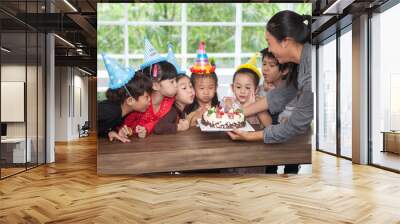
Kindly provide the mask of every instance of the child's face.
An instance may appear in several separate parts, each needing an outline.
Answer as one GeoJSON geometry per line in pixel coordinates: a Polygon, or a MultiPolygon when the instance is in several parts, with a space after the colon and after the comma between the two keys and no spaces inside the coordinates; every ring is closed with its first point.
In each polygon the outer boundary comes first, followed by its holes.
{"type": "Polygon", "coordinates": [[[197,100],[201,102],[202,103],[210,103],[215,95],[217,86],[214,79],[210,77],[204,77],[200,78],[197,78],[195,81],[195,93],[197,100]]]}
{"type": "Polygon", "coordinates": [[[251,95],[251,94],[256,92],[256,87],[255,87],[253,78],[249,75],[248,74],[238,73],[235,78],[234,82],[232,85],[232,90],[237,100],[242,104],[248,101],[251,95]]]}
{"type": "Polygon", "coordinates": [[[145,112],[150,105],[150,97],[149,93],[145,92],[143,95],[139,96],[137,100],[131,97],[129,98],[133,99],[131,104],[130,104],[133,111],[144,112],[145,112]]]}
{"type": "Polygon", "coordinates": [[[177,83],[178,88],[177,89],[176,101],[181,103],[185,105],[189,105],[192,104],[194,99],[195,93],[189,78],[188,77],[184,77],[180,79],[179,80],[177,83]]]}
{"type": "Polygon", "coordinates": [[[161,95],[168,97],[174,97],[176,95],[177,91],[177,89],[176,78],[172,78],[174,79],[170,79],[164,80],[159,82],[160,86],[159,92],[160,90],[161,95]]]}
{"type": "Polygon", "coordinates": [[[265,56],[262,63],[262,71],[264,79],[264,83],[273,83],[281,79],[283,75],[279,68],[277,61],[275,59],[265,56]]]}

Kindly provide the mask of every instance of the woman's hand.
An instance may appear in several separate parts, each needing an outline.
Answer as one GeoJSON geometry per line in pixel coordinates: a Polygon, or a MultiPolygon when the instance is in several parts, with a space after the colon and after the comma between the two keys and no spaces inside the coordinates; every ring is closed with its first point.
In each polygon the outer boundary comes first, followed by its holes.
{"type": "Polygon", "coordinates": [[[234,131],[227,132],[227,133],[230,137],[232,140],[243,141],[258,141],[263,140],[264,131],[251,132],[241,131],[237,129],[232,130],[234,131]]]}

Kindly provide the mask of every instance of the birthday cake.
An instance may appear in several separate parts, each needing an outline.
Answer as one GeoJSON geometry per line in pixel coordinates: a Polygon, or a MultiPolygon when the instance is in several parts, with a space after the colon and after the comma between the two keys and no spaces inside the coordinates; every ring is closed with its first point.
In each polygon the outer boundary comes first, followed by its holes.
{"type": "Polygon", "coordinates": [[[235,109],[231,108],[229,109],[225,109],[220,106],[216,106],[218,107],[213,107],[211,108],[202,115],[201,123],[206,126],[214,128],[230,129],[235,128],[241,128],[245,126],[246,124],[244,115],[241,109],[235,109]]]}

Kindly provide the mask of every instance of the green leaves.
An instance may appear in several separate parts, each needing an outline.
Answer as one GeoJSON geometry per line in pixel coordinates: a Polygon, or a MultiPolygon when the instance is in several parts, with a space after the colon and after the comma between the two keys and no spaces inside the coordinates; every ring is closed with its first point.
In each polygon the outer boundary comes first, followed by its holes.
{"type": "MultiPolygon", "coordinates": [[[[277,3],[242,3],[242,22],[244,23],[241,29],[242,38],[241,43],[241,52],[246,53],[252,53],[258,51],[268,46],[265,40],[265,25],[261,26],[252,26],[246,25],[246,22],[255,22],[265,24],[275,13],[285,9],[290,8],[301,14],[311,14],[311,3],[305,3],[281,4],[277,3]]],[[[182,4],[176,3],[100,3],[98,6],[98,21],[141,21],[145,22],[152,21],[171,21],[178,22],[182,21],[182,4]]],[[[158,51],[163,54],[167,53],[166,44],[170,41],[173,45],[175,54],[181,54],[182,34],[183,26],[168,26],[142,25],[136,26],[128,25],[128,44],[129,54],[143,54],[143,38],[147,37],[158,51]]],[[[187,26],[187,53],[196,53],[200,41],[206,41],[206,51],[209,53],[235,53],[235,31],[240,28],[236,26],[187,26]]],[[[187,18],[188,22],[225,22],[236,23],[236,4],[232,3],[187,3],[187,18]]],[[[106,25],[98,24],[98,46],[99,52],[104,52],[118,54],[124,54],[125,34],[124,25],[106,25]]],[[[215,65],[220,68],[225,67],[234,67],[234,57],[229,58],[218,58],[215,65]]],[[[187,60],[191,64],[191,58],[187,60]]]]}

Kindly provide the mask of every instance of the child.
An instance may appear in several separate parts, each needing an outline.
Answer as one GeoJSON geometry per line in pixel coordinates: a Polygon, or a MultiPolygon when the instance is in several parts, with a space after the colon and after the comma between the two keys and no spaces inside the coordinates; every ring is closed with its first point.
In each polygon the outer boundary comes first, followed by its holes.
{"type": "MultiPolygon", "coordinates": [[[[129,142],[129,139],[125,136],[117,133],[115,129],[123,123],[123,118],[132,111],[144,112],[150,104],[150,96],[152,83],[150,79],[141,73],[134,73],[134,71],[130,69],[124,69],[114,60],[103,54],[103,59],[110,78],[109,84],[109,88],[106,92],[107,99],[98,103],[98,135],[102,137],[108,137],[110,141],[116,139],[122,142],[129,142]]],[[[126,127],[122,127],[121,130],[127,129],[126,127]]]]}
{"type": "Polygon", "coordinates": [[[209,63],[208,58],[205,49],[205,42],[200,42],[199,48],[197,54],[197,58],[195,63],[190,69],[192,73],[191,76],[191,81],[195,91],[195,99],[192,105],[188,106],[187,112],[189,113],[188,117],[191,121],[190,126],[195,126],[197,123],[197,121],[208,108],[219,105],[218,97],[217,94],[218,80],[217,76],[215,72],[215,65],[209,63]]]}
{"type": "Polygon", "coordinates": [[[177,94],[175,98],[175,102],[173,107],[171,109],[157,124],[154,130],[154,134],[175,134],[180,131],[184,131],[189,129],[189,120],[185,119],[186,115],[185,110],[186,106],[191,105],[193,102],[195,94],[190,79],[187,75],[181,75],[176,78],[177,82],[177,94]]]}
{"type": "MultiPolygon", "coordinates": [[[[264,91],[267,92],[277,88],[281,88],[285,85],[292,85],[294,89],[297,89],[297,65],[292,63],[279,64],[277,60],[273,54],[269,51],[267,47],[261,51],[262,55],[262,71],[264,78],[264,91]]],[[[270,119],[267,125],[274,125],[279,124],[278,119],[280,113],[271,113],[268,109],[267,111],[270,119]]],[[[299,168],[299,164],[291,164],[286,166],[285,164],[284,173],[298,173],[299,168]]],[[[278,166],[266,166],[265,173],[277,173],[278,166]]],[[[294,95],[287,98],[294,98],[296,91],[291,91],[294,95]]]]}
{"type": "MultiPolygon", "coordinates": [[[[256,62],[256,55],[254,55],[247,63],[239,66],[233,76],[233,83],[231,86],[233,92],[236,100],[242,107],[249,104],[253,103],[256,99],[256,95],[258,92],[258,87],[261,76],[261,74],[257,67],[256,62]]],[[[265,126],[269,124],[270,119],[266,112],[261,112],[256,115],[250,116],[245,119],[251,124],[260,125],[265,126]]]]}
{"type": "MultiPolygon", "coordinates": [[[[260,51],[262,55],[262,71],[264,79],[264,91],[267,92],[273,89],[278,88],[284,87],[286,85],[291,85],[292,89],[297,89],[297,64],[291,63],[279,64],[277,60],[271,52],[269,52],[268,47],[260,51]]],[[[267,110],[270,116],[270,120],[268,125],[274,125],[279,123],[278,118],[280,113],[276,113],[272,114],[267,110]]],[[[291,99],[295,96],[295,91],[288,91],[292,95],[286,98],[291,99]]]]}
{"type": "Polygon", "coordinates": [[[151,104],[144,113],[133,112],[126,117],[123,123],[128,126],[129,134],[137,134],[141,139],[152,133],[155,126],[161,118],[163,118],[170,110],[174,102],[174,98],[177,92],[176,81],[177,72],[175,66],[169,63],[165,57],[161,57],[156,51],[147,39],[145,39],[145,46],[146,50],[145,59],[145,63],[140,66],[143,73],[152,79],[152,91],[150,100],[151,104]]]}

